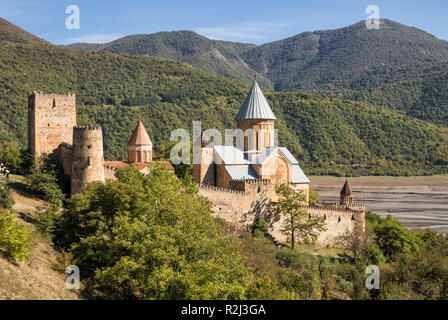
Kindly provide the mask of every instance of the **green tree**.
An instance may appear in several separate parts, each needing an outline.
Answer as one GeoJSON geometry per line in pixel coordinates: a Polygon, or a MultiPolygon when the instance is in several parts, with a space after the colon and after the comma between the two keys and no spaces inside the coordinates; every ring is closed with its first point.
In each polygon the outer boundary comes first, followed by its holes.
{"type": "Polygon", "coordinates": [[[404,227],[395,219],[390,215],[375,226],[374,230],[377,238],[377,243],[387,257],[391,260],[399,253],[406,254],[410,254],[418,252],[423,243],[423,242],[416,234],[416,233],[404,227]]]}
{"type": "Polygon", "coordinates": [[[314,204],[315,206],[320,199],[320,197],[318,193],[310,187],[309,192],[309,205],[313,206],[314,204]]]}
{"type": "Polygon", "coordinates": [[[6,185],[2,185],[0,182],[0,207],[4,209],[10,209],[14,205],[14,201],[11,196],[11,192],[10,188],[6,185]]]}
{"type": "Polygon", "coordinates": [[[29,230],[26,226],[20,225],[16,217],[13,213],[9,212],[0,212],[0,250],[5,252],[8,258],[13,261],[27,261],[28,258],[31,252],[32,244],[32,239],[31,234],[29,230]]]}
{"type": "Polygon", "coordinates": [[[112,181],[107,184],[97,183],[89,184],[82,193],[72,198],[69,202],[67,211],[62,214],[61,230],[55,238],[56,243],[70,249],[75,261],[87,279],[87,286],[91,289],[95,288],[115,298],[172,299],[242,299],[252,278],[250,270],[246,268],[232,237],[225,232],[210,214],[210,208],[204,199],[187,191],[181,181],[165,168],[152,165],[150,175],[144,176],[132,167],[120,169],[117,173],[118,181],[112,181]]]}
{"type": "Polygon", "coordinates": [[[313,241],[317,240],[320,232],[325,230],[325,222],[323,218],[319,217],[311,217],[303,207],[306,200],[305,196],[302,190],[296,191],[289,185],[283,184],[278,186],[276,190],[279,196],[279,201],[272,206],[277,217],[278,218],[284,218],[284,220],[282,232],[291,238],[291,248],[294,249],[296,239],[310,239],[313,241]]]}
{"type": "Polygon", "coordinates": [[[26,182],[29,189],[33,191],[42,196],[45,200],[49,202],[57,209],[61,207],[65,198],[64,194],[59,186],[54,165],[40,165],[32,167],[30,174],[26,176],[26,182]]]}

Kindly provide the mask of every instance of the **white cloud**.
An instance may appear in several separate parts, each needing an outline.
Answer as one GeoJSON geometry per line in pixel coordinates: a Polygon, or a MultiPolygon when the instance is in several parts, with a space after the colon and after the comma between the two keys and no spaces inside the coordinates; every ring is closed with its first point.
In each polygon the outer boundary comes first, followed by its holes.
{"type": "Polygon", "coordinates": [[[224,40],[255,41],[262,41],[266,39],[270,35],[282,31],[288,25],[284,24],[263,22],[248,22],[235,26],[230,26],[208,27],[197,28],[195,31],[200,34],[212,39],[220,40],[224,40]]]}
{"type": "Polygon", "coordinates": [[[63,44],[82,43],[106,43],[115,40],[124,36],[124,35],[114,33],[116,34],[93,34],[76,37],[63,40],[63,44]]]}

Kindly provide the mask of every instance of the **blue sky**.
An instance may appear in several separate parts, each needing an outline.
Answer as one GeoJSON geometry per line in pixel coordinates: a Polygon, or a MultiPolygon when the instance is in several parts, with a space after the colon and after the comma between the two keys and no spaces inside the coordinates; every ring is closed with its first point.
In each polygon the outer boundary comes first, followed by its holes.
{"type": "Polygon", "coordinates": [[[109,0],[0,0],[0,17],[4,18],[26,30],[55,44],[66,44],[76,42],[107,42],[126,35],[132,34],[179,30],[193,30],[210,38],[254,43],[260,44],[285,38],[301,32],[337,28],[355,23],[368,17],[365,11],[368,5],[377,5],[380,10],[380,17],[390,19],[422,29],[448,41],[448,25],[446,17],[448,13],[448,0],[407,1],[401,0],[266,0],[219,0],[184,0],[180,1],[126,0],[119,1],[109,0]],[[68,30],[65,26],[66,15],[65,10],[68,5],[77,5],[80,10],[80,30],[68,30]]]}

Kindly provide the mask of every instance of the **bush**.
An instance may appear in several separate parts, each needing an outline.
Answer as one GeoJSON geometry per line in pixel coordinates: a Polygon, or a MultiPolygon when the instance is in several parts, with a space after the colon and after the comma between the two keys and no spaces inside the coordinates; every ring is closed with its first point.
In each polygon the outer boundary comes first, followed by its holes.
{"type": "Polygon", "coordinates": [[[61,207],[65,198],[65,196],[58,184],[58,180],[55,172],[53,167],[48,167],[40,166],[32,169],[31,174],[26,177],[27,184],[30,190],[31,190],[42,196],[44,200],[49,202],[57,209],[61,207]]]}
{"type": "Polygon", "coordinates": [[[63,213],[61,227],[55,242],[62,247],[69,249],[73,256],[73,262],[82,269],[88,289],[97,289],[113,298],[176,299],[242,299],[252,277],[249,269],[245,268],[233,239],[223,231],[222,225],[217,223],[210,213],[208,204],[201,198],[185,190],[181,181],[165,168],[153,166],[149,175],[145,177],[133,167],[121,168],[116,175],[118,180],[107,183],[91,183],[79,194],[73,197],[69,202],[67,210],[63,213]]]}
{"type": "Polygon", "coordinates": [[[10,188],[7,186],[2,186],[0,183],[0,207],[4,209],[11,209],[14,204],[14,202],[11,196],[10,188]]]}
{"type": "Polygon", "coordinates": [[[257,219],[250,227],[251,233],[253,237],[258,238],[264,237],[269,231],[267,222],[263,219],[257,219]]]}
{"type": "Polygon", "coordinates": [[[39,229],[45,236],[52,237],[57,228],[58,224],[60,221],[60,217],[59,210],[52,208],[40,208],[38,212],[35,215],[35,216],[37,220],[37,224],[39,229]]]}
{"type": "Polygon", "coordinates": [[[0,213],[0,249],[6,252],[6,254],[11,261],[27,261],[28,258],[31,252],[32,241],[31,234],[28,228],[19,224],[16,217],[13,213],[9,212],[0,213]]]}
{"type": "Polygon", "coordinates": [[[393,260],[397,254],[413,254],[418,252],[420,248],[424,243],[416,234],[416,233],[404,227],[395,219],[389,215],[386,219],[382,220],[374,229],[377,237],[377,242],[379,246],[389,260],[393,260]]]}

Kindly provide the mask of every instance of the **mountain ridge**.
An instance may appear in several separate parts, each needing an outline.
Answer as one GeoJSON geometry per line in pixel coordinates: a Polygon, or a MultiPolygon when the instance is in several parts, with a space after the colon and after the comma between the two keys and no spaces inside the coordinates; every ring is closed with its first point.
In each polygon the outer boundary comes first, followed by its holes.
{"type": "Polygon", "coordinates": [[[440,39],[422,30],[389,20],[383,18],[380,30],[368,30],[363,21],[342,28],[304,32],[288,38],[267,43],[259,46],[208,39],[191,31],[171,32],[162,32],[148,35],[128,37],[94,47],[91,51],[104,51],[161,56],[188,63],[212,74],[228,77],[250,83],[255,74],[263,88],[280,91],[303,91],[377,104],[402,113],[448,127],[448,120],[436,113],[448,113],[448,103],[439,104],[434,107],[432,97],[442,95],[441,101],[448,101],[448,94],[438,82],[438,74],[429,79],[425,74],[426,69],[440,69],[443,73],[448,72],[448,42],[440,39]],[[419,83],[414,83],[411,89],[405,87],[410,85],[408,80],[418,77],[432,84],[429,94],[421,90],[419,83]],[[392,92],[386,97],[380,93],[382,87],[393,87],[399,98],[399,101],[392,92]],[[213,58],[204,59],[203,54],[207,50],[213,58]],[[170,42],[169,49],[159,45],[165,42],[170,42]],[[402,81],[409,83],[404,87],[399,86],[402,81]],[[412,92],[412,101],[406,96],[412,92]],[[183,35],[190,41],[181,40],[183,35]],[[414,92],[422,92],[418,97],[414,92]],[[140,43],[138,39],[147,39],[140,43]],[[139,48],[133,49],[136,44],[139,48]],[[188,52],[185,56],[182,51],[188,52]],[[177,38],[172,36],[177,33],[177,38]],[[199,52],[194,51],[199,48],[199,52]]]}
{"type": "MultiPolygon", "coordinates": [[[[139,118],[143,121],[156,149],[169,142],[171,131],[177,128],[191,129],[193,120],[202,120],[202,129],[215,128],[221,131],[235,127],[235,117],[249,90],[249,85],[229,78],[214,76],[188,64],[165,58],[136,55],[81,51],[43,43],[2,43],[0,39],[0,139],[4,142],[10,141],[25,146],[27,139],[27,95],[32,91],[40,91],[48,93],[76,92],[78,121],[80,125],[99,125],[103,126],[105,158],[109,160],[124,159],[127,142],[139,118]]],[[[365,175],[394,175],[440,173],[448,172],[448,129],[438,126],[369,104],[307,93],[266,91],[263,91],[277,118],[276,126],[279,130],[279,144],[288,148],[299,160],[308,174],[365,175]]]]}

